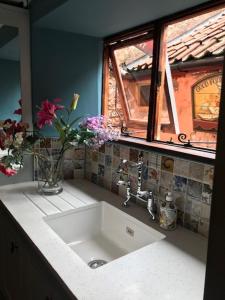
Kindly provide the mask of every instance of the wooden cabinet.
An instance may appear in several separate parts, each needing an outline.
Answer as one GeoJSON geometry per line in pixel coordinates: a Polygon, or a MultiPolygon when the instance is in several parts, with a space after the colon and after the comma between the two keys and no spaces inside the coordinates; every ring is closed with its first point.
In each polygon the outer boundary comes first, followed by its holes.
{"type": "Polygon", "coordinates": [[[0,300],[74,300],[76,299],[65,286],[61,280],[51,268],[39,252],[16,222],[8,212],[2,203],[0,201],[0,300]]]}

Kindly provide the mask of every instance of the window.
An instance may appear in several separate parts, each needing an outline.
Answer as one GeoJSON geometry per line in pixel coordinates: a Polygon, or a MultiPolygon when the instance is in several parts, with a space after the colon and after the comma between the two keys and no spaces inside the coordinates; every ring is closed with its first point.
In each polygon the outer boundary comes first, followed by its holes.
{"type": "Polygon", "coordinates": [[[140,138],[161,143],[168,143],[176,145],[189,145],[201,149],[214,150],[216,146],[218,121],[222,80],[222,73],[225,43],[225,8],[214,8],[209,11],[200,13],[170,22],[157,24],[162,30],[154,29],[154,22],[149,29],[144,31],[109,41],[105,40],[104,87],[103,100],[104,112],[108,117],[110,124],[115,127],[121,129],[122,133],[127,136],[140,138]]]}

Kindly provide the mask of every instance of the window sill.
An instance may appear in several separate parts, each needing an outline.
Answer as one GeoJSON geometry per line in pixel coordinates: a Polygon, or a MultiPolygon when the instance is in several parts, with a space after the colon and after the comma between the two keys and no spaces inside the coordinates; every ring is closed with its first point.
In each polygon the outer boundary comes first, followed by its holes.
{"type": "Polygon", "coordinates": [[[116,142],[123,145],[138,147],[144,150],[150,150],[164,154],[170,155],[186,159],[194,160],[195,161],[209,164],[214,165],[215,157],[215,153],[213,152],[201,151],[201,150],[186,148],[188,147],[177,145],[171,145],[158,142],[147,142],[146,140],[142,140],[137,138],[129,137],[120,137],[120,139],[116,142]]]}

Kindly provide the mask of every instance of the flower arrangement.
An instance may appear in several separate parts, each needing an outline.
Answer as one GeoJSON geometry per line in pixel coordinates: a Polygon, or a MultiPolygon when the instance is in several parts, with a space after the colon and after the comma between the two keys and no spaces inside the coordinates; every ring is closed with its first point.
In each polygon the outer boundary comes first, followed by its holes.
{"type": "MultiPolygon", "coordinates": [[[[33,155],[38,161],[39,168],[43,170],[44,178],[44,185],[50,187],[56,187],[60,178],[59,174],[62,166],[63,154],[69,149],[75,145],[85,144],[89,147],[97,149],[103,145],[106,141],[110,141],[118,139],[120,133],[107,126],[107,119],[103,116],[95,116],[83,118],[74,118],[73,115],[77,107],[79,95],[75,93],[69,107],[64,106],[59,104],[60,99],[54,99],[53,101],[45,100],[42,102],[37,113],[37,130],[33,131],[28,131],[29,127],[26,123],[9,119],[4,121],[0,127],[0,149],[8,152],[0,160],[0,172],[7,176],[14,176],[23,166],[25,155],[33,155]],[[35,150],[35,144],[42,136],[40,129],[46,126],[50,126],[55,129],[58,135],[58,141],[60,146],[55,156],[47,148],[45,153],[40,153],[35,150]]],[[[22,114],[22,107],[14,111],[14,114],[22,114]]],[[[21,99],[19,102],[21,107],[21,99]]]]}

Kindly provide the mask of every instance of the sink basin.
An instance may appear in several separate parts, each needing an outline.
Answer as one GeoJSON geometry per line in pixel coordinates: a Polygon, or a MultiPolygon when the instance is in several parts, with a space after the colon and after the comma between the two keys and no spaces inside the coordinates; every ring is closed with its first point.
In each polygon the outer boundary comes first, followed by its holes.
{"type": "Polygon", "coordinates": [[[80,208],[46,217],[44,217],[45,222],[49,225],[64,242],[91,267],[95,268],[141,248],[164,238],[164,235],[111,205],[103,201],[80,208]]]}

